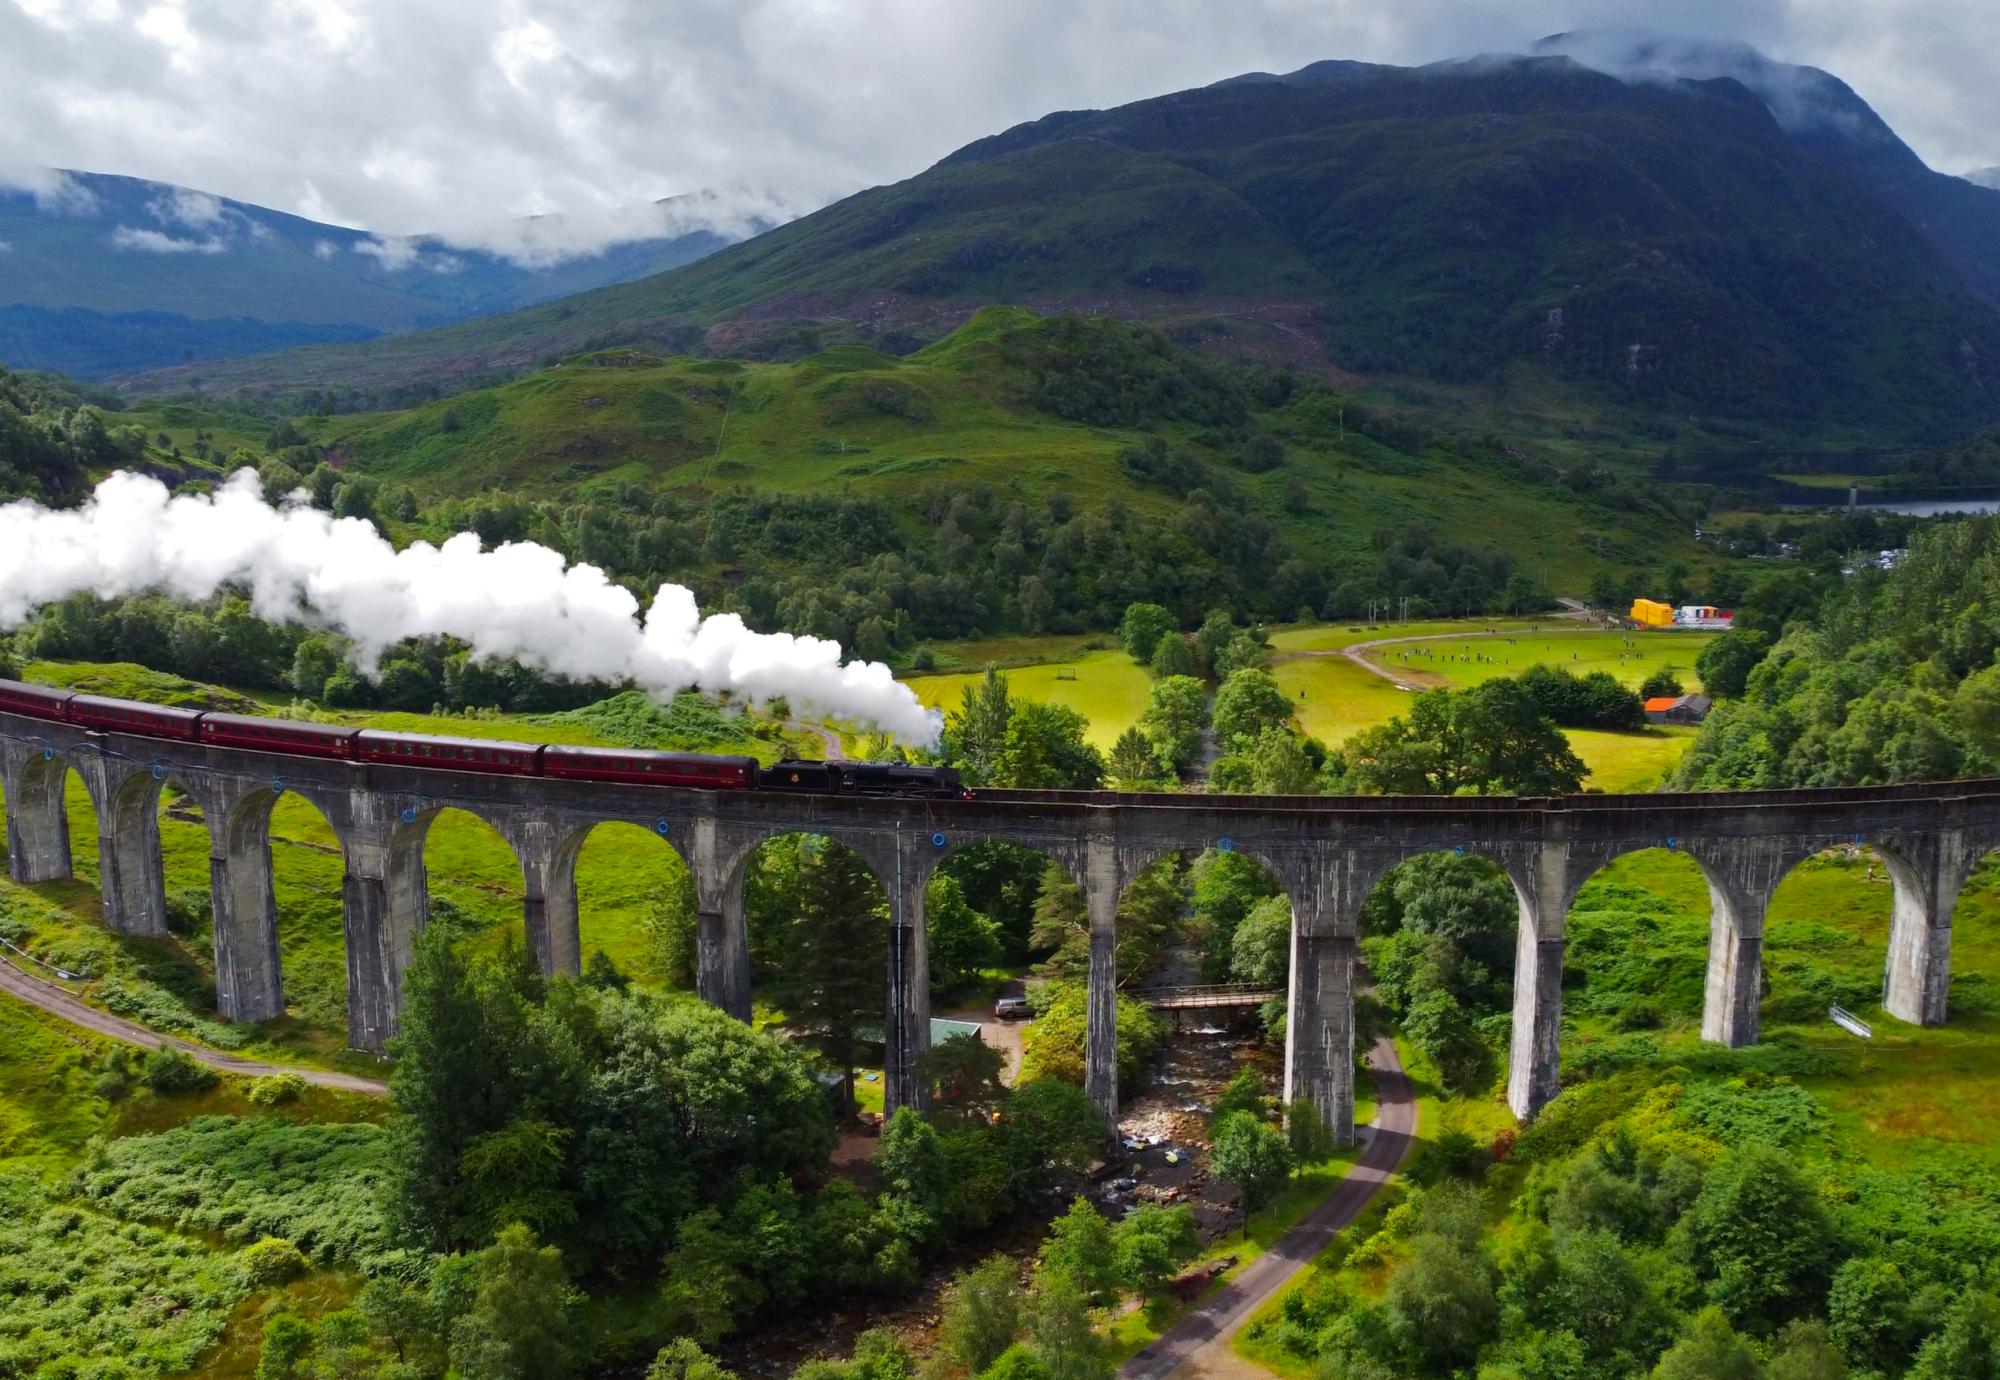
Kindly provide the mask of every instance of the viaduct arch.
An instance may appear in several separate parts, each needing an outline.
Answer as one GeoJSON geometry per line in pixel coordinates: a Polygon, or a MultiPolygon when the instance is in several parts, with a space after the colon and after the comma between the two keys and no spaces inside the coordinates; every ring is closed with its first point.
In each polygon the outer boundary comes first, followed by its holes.
{"type": "Polygon", "coordinates": [[[128,737],[0,713],[0,786],[6,791],[9,874],[27,883],[71,875],[63,773],[77,770],[98,807],[104,915],[111,928],[140,934],[165,931],[155,799],[169,778],[192,795],[209,824],[219,1007],[231,1020],[266,1020],[282,1011],[268,835],[269,807],[285,791],[298,791],[318,807],[341,842],[351,1044],[379,1052],[396,1029],[403,974],[427,915],[422,839],[438,810],[461,808],[489,822],[513,848],[523,872],[525,934],[545,972],[575,971],[580,957],[574,863],[581,840],[601,822],[626,821],[658,835],[685,859],[696,881],[699,995],[741,1019],[751,1008],[743,877],[751,852],[765,840],[793,832],[824,833],[856,850],[888,894],[892,934],[885,956],[886,1104],[922,1105],[916,1062],[929,1040],[928,962],[923,912],[924,888],[941,860],[962,848],[995,840],[1029,846],[1061,864],[1084,889],[1091,928],[1087,1089],[1108,1114],[1116,1111],[1114,915],[1125,886],[1155,857],[1213,847],[1244,852],[1269,867],[1290,900],[1293,917],[1285,1096],[1312,1101],[1342,1141],[1353,1137],[1353,1003],[1359,916],[1370,889],[1401,860],[1436,850],[1484,854],[1513,880],[1519,914],[1508,1101],[1528,1119],[1558,1091],[1564,934],[1568,909],[1585,880],[1619,855],[1660,846],[1688,853],[1707,877],[1712,908],[1703,1037],[1735,1047],[1756,1041],[1765,911],[1779,882],[1795,863],[1830,845],[1868,843],[1886,857],[1895,892],[1883,1004],[1898,1019],[1929,1026],[1945,1021],[1953,906],[1976,861],[2000,844],[2000,781],[1964,781],[1875,788],[1534,798],[1273,797],[986,791],[969,800],[832,797],[640,787],[316,760],[128,737]]]}

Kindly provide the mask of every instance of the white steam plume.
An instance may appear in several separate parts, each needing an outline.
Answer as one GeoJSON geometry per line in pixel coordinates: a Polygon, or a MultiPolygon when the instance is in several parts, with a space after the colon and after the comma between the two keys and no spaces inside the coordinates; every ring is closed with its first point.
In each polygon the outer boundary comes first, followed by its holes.
{"type": "Polygon", "coordinates": [[[0,631],[17,627],[40,607],[82,590],[109,597],[157,589],[182,600],[202,600],[227,583],[246,586],[259,617],[323,626],[353,639],[365,668],[405,637],[448,636],[465,641],[477,658],[510,658],[567,678],[629,681],[651,692],[730,691],[759,702],[783,694],[799,711],[877,726],[908,743],[935,742],[938,720],[879,662],[841,662],[839,643],[819,638],[752,632],[733,613],[701,618],[692,592],[678,585],[662,585],[642,625],[636,599],[592,565],[567,565],[561,553],[533,543],[509,543],[487,552],[473,532],[396,551],[369,521],[331,516],[295,501],[275,509],[263,501],[256,474],[239,470],[211,496],[171,496],[158,480],[121,471],[108,477],[78,510],[51,510],[25,500],[0,507],[0,631]]]}

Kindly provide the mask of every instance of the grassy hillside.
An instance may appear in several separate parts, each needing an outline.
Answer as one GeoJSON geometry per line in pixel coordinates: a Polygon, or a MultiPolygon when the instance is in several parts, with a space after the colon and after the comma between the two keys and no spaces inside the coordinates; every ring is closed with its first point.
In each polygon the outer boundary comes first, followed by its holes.
{"type": "MultiPolygon", "coordinates": [[[[1503,550],[1528,531],[1566,535],[1523,555],[1519,564],[1553,590],[1582,589],[1599,568],[1707,559],[1681,520],[1649,489],[1595,470],[1556,447],[1544,459],[1493,436],[1441,435],[1397,409],[1368,404],[1295,376],[1271,375],[1270,393],[1120,327],[1094,333],[1011,309],[989,309],[937,343],[901,359],[858,347],[831,348],[791,364],[660,357],[616,350],[578,358],[518,381],[398,412],[308,419],[303,425],[342,469],[413,486],[424,501],[498,490],[518,496],[570,494],[627,504],[619,485],[678,499],[698,525],[702,500],[720,492],[877,498],[895,507],[910,527],[936,524],[954,494],[982,488],[1004,503],[1066,499],[1143,523],[1185,528],[1190,488],[1225,486],[1275,529],[1281,546],[1321,567],[1376,557],[1375,538],[1402,538],[1421,526],[1456,544],[1503,550]],[[1126,454],[1149,443],[1165,443],[1192,456],[1192,468],[1158,477],[1137,473],[1126,454]]],[[[756,560],[811,561],[859,554],[765,544],[756,560]]],[[[985,583],[1002,594],[1018,571],[985,583]]]]}
{"type": "Polygon", "coordinates": [[[307,393],[336,401],[469,384],[558,355],[610,345],[794,358],[844,340],[905,352],[996,301],[1161,321],[1220,347],[1505,394],[1520,379],[1550,379],[1573,399],[1613,399],[1679,428],[1693,416],[1780,425],[1793,433],[1902,435],[1959,429],[2000,413],[1990,380],[2000,359],[2000,315],[1970,292],[1911,223],[1784,130],[1761,101],[1735,82],[1622,82],[1557,58],[1406,69],[1334,63],[1283,80],[1237,81],[1106,111],[1061,113],[973,144],[906,182],[870,190],[685,269],[500,317],[359,346],[328,346],[148,378],[144,387],[307,393]]]}

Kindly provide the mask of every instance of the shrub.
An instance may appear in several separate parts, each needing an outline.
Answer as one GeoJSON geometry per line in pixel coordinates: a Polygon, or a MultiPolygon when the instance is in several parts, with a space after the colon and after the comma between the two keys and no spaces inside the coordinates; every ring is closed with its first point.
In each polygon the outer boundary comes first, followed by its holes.
{"type": "Polygon", "coordinates": [[[248,1100],[254,1105],[266,1108],[282,1105],[295,1100],[305,1092],[308,1086],[303,1078],[294,1073],[282,1073],[255,1080],[247,1092],[248,1100]]]}
{"type": "Polygon", "coordinates": [[[1411,1179],[1420,1184],[1433,1184],[1448,1178],[1475,1180],[1481,1179],[1494,1157],[1490,1148],[1482,1146],[1471,1134],[1463,1130],[1447,1130],[1434,1139],[1422,1142],[1410,1158],[1406,1171],[1411,1179]]]}
{"type": "Polygon", "coordinates": [[[336,1260],[374,1274],[398,1266],[405,1256],[394,1248],[384,1210],[391,1170],[391,1132],[374,1124],[298,1124],[273,1117],[202,1116],[161,1134],[127,1136],[110,1142],[79,1178],[77,1192],[89,1202],[125,1217],[166,1223],[185,1232],[214,1232],[239,1245],[267,1236],[284,1237],[317,1260],[336,1260]]]}
{"type": "Polygon", "coordinates": [[[123,1099],[130,1091],[134,1076],[131,1055],[126,1049],[120,1047],[112,1049],[106,1056],[104,1064],[93,1083],[93,1089],[97,1095],[107,1101],[115,1102],[123,1099]]]}
{"type": "Polygon", "coordinates": [[[243,1273],[232,1259],[182,1235],[55,1201],[32,1175],[0,1173],[0,1298],[7,1300],[0,1314],[0,1372],[12,1376],[86,1375],[143,1377],[189,1373],[220,1334],[244,1291],[243,1273]]]}
{"type": "Polygon", "coordinates": [[[195,887],[174,887],[166,893],[166,923],[170,932],[184,936],[195,935],[208,928],[212,921],[212,897],[207,889],[195,887]]]}
{"type": "Polygon", "coordinates": [[[218,1084],[219,1076],[215,1071],[195,1061],[190,1055],[175,1047],[167,1046],[154,1051],[147,1059],[142,1076],[144,1082],[155,1094],[172,1095],[206,1091],[218,1084]]]}
{"type": "Polygon", "coordinates": [[[255,1288],[269,1288],[284,1284],[307,1272],[311,1264],[295,1244],[281,1237],[266,1236],[243,1250],[238,1257],[247,1278],[255,1288]]]}

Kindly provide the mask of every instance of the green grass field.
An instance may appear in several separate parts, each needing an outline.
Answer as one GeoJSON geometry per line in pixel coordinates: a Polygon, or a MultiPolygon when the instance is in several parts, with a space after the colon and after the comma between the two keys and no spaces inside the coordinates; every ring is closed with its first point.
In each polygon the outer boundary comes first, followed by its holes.
{"type": "MultiPolygon", "coordinates": [[[[1971,1149],[2000,1168],[2000,853],[1985,857],[1960,897],[1953,926],[1951,1013],[1947,1026],[1932,1030],[1911,1026],[1888,1015],[1879,1005],[1893,896],[1878,859],[1833,852],[1805,860],[1777,888],[1767,917],[1762,1039],[1816,1051],[1830,1061],[1829,1071],[1800,1077],[1826,1105],[1853,1151],[1886,1168],[1900,1168],[1928,1151],[1953,1146],[1971,1149]],[[1873,1025],[1874,1039],[1863,1042],[1832,1025],[1824,1013],[1829,1000],[1838,1000],[1873,1025]]],[[[1628,855],[1603,870],[1584,888],[1572,912],[1572,965],[1582,967],[1584,1003],[1566,1015],[1566,1058],[1586,1058],[1593,1043],[1614,1035],[1587,1007],[1592,979],[1617,964],[1622,979],[1655,989],[1668,1018],[1660,1039],[1665,1051],[1699,1048],[1695,1044],[1709,909],[1706,881],[1690,859],[1658,849],[1628,855]],[[1655,897],[1654,922],[1607,955],[1576,948],[1593,911],[1622,904],[1621,888],[1655,897]]]]}
{"type": "Polygon", "coordinates": [[[1448,684],[1462,689],[1498,677],[1512,676],[1541,663],[1583,675],[1603,670],[1633,687],[1661,669],[1672,669],[1688,689],[1699,685],[1693,669],[1696,656],[1716,635],[1707,633],[1636,633],[1596,630],[1566,630],[1484,637],[1448,638],[1386,645],[1363,653],[1373,663],[1418,686],[1448,684]]]}
{"type": "MultiPolygon", "coordinates": [[[[1078,711],[1090,721],[1089,740],[1107,753],[1122,732],[1136,722],[1144,709],[1151,682],[1149,674],[1121,650],[1089,651],[1054,663],[1016,666],[1006,672],[1011,693],[1021,698],[1064,705],[1078,711]]],[[[983,670],[962,673],[905,678],[925,705],[951,711],[959,707],[964,689],[983,678],[983,670]]]]}
{"type": "MultiPolygon", "coordinates": [[[[1365,654],[1416,685],[1465,687],[1544,663],[1583,674],[1602,669],[1633,686],[1668,665],[1693,689],[1692,658],[1713,638],[1707,634],[1629,634],[1581,628],[1546,619],[1442,620],[1376,625],[1299,625],[1273,630],[1271,674],[1290,699],[1302,730],[1332,746],[1406,711],[1413,692],[1358,666],[1341,651],[1360,642],[1396,639],[1365,654]],[[1503,636],[1480,636],[1490,628],[1503,636]]],[[[1090,741],[1105,751],[1141,716],[1151,682],[1146,672],[1118,649],[1089,649],[1082,638],[1042,637],[941,644],[941,656],[966,667],[1004,667],[1014,695],[1068,705],[1090,719],[1090,741]]],[[[1690,728],[1653,728],[1627,733],[1571,729],[1567,737],[1590,769],[1586,787],[1613,792],[1653,789],[1670,773],[1694,733],[1690,728]]],[[[925,704],[951,711],[981,671],[967,671],[907,678],[925,704]]]]}

